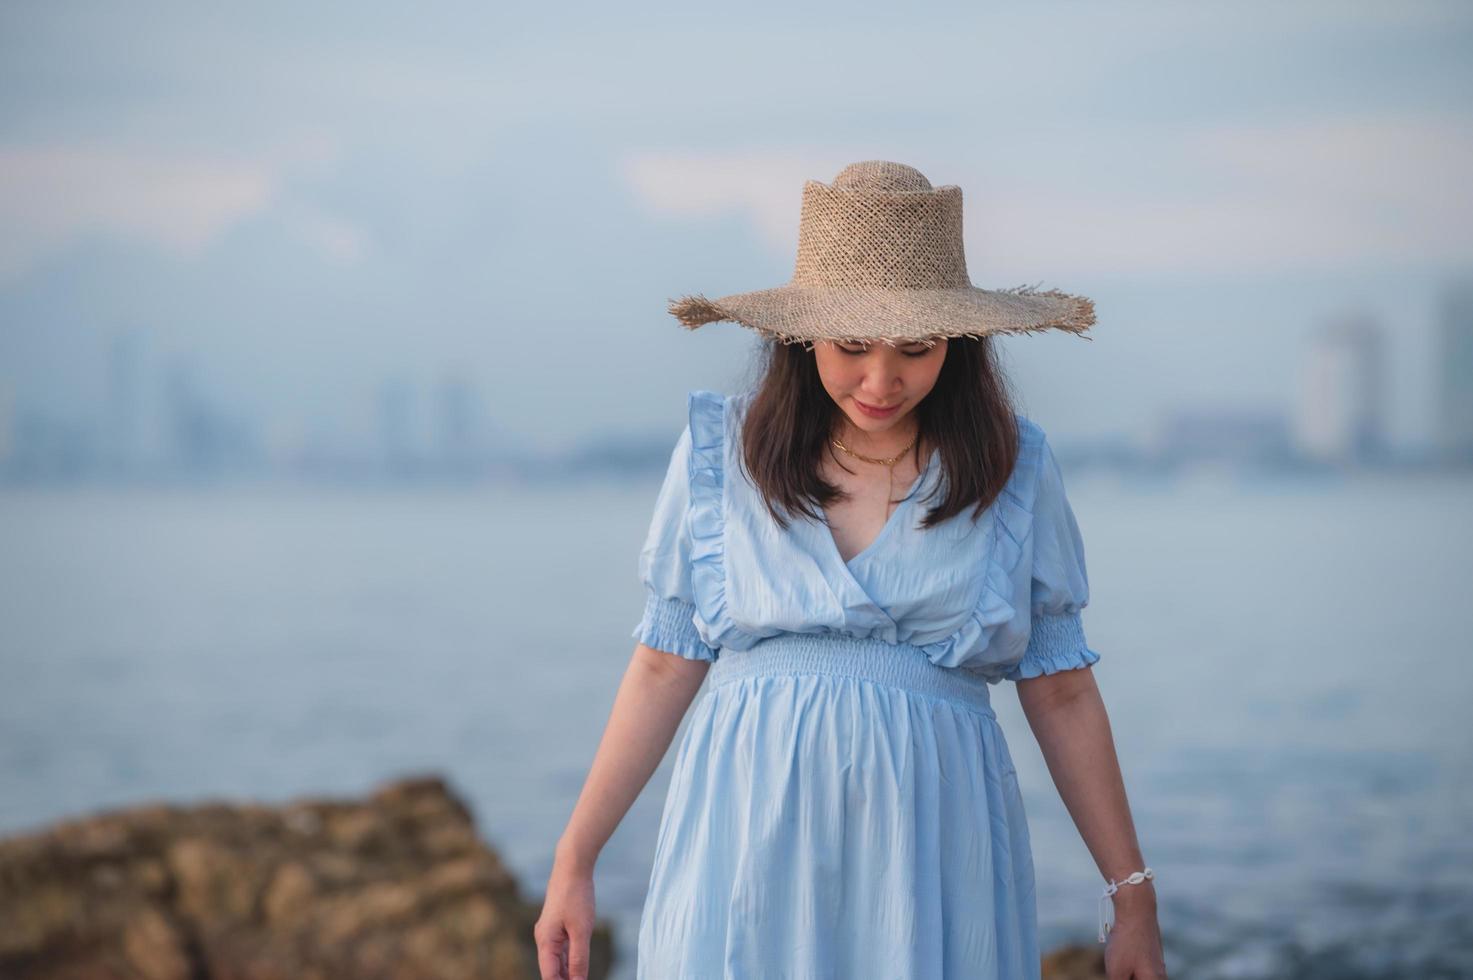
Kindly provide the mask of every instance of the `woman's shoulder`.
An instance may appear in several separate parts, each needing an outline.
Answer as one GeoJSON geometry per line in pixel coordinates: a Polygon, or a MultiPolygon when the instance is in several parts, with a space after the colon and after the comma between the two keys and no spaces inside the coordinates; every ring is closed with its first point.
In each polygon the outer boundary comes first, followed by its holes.
{"type": "Polygon", "coordinates": [[[701,389],[693,389],[688,391],[688,403],[695,404],[725,406],[744,408],[748,405],[756,393],[754,389],[746,389],[733,393],[727,393],[713,390],[701,389]]]}
{"type": "Polygon", "coordinates": [[[720,500],[725,492],[727,447],[730,441],[729,432],[733,416],[730,410],[734,396],[711,390],[697,389],[689,391],[687,397],[688,419],[682,437],[687,446],[687,463],[693,509],[693,519],[715,534],[719,526],[720,500]]]}
{"type": "Polygon", "coordinates": [[[736,396],[714,390],[698,389],[688,390],[687,399],[688,408],[693,415],[699,412],[708,413],[713,410],[723,410],[736,396]]]}
{"type": "Polygon", "coordinates": [[[1024,449],[1041,444],[1046,441],[1046,434],[1042,425],[1030,417],[1019,412],[1013,412],[1018,431],[1020,448],[1024,449]]]}
{"type": "Polygon", "coordinates": [[[1014,416],[1017,422],[1019,454],[1014,466],[1014,476],[1022,482],[1030,483],[1036,479],[1039,468],[1042,464],[1048,445],[1047,433],[1042,425],[1030,417],[1015,411],[1014,416]]]}
{"type": "Polygon", "coordinates": [[[1036,500],[1042,466],[1047,450],[1047,437],[1044,428],[1034,420],[1020,412],[1014,412],[1017,431],[1017,456],[1002,490],[1002,497],[1008,499],[1013,510],[1025,514],[1031,513],[1036,500]]]}
{"type": "Polygon", "coordinates": [[[725,431],[730,414],[728,410],[732,403],[733,396],[717,391],[697,389],[688,392],[687,401],[688,430],[694,443],[709,449],[720,445],[725,440],[725,431]]]}
{"type": "Polygon", "coordinates": [[[751,389],[730,393],[701,389],[688,391],[687,403],[689,428],[696,441],[712,445],[725,441],[729,435],[738,431],[754,393],[751,389]]]}

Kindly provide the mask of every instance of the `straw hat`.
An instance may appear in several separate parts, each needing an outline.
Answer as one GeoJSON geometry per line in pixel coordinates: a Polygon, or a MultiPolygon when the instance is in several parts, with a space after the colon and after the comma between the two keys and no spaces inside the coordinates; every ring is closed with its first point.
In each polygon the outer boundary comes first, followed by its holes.
{"type": "Polygon", "coordinates": [[[787,285],[708,300],[700,294],[670,301],[669,311],[688,329],[723,319],[736,322],[785,343],[826,341],[881,341],[892,345],[944,336],[978,336],[1060,329],[1082,336],[1095,321],[1093,303],[1089,298],[1024,286],[997,291],[973,287],[967,272],[962,239],[962,189],[951,184],[934,189],[922,172],[901,163],[865,160],[845,167],[829,185],[811,179],[804,184],[796,268],[787,285]]]}

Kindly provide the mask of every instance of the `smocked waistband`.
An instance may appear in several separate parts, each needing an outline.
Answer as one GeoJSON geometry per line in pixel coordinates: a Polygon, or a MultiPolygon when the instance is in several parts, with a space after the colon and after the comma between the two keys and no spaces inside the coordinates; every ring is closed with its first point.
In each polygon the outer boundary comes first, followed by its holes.
{"type": "Polygon", "coordinates": [[[931,662],[919,647],[835,633],[783,633],[761,640],[749,650],[724,649],[708,671],[707,684],[712,687],[749,678],[779,675],[820,674],[861,679],[942,699],[994,717],[988,683],[980,674],[962,669],[942,667],[931,662]]]}

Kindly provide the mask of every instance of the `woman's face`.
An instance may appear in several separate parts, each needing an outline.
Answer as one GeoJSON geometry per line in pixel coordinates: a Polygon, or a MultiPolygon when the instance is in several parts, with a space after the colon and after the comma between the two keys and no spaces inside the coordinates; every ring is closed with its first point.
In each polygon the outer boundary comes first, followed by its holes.
{"type": "Polygon", "coordinates": [[[946,355],[946,338],[938,338],[931,348],[918,341],[894,346],[878,341],[866,343],[815,342],[814,349],[817,369],[824,387],[855,427],[875,436],[899,427],[902,432],[910,425],[906,418],[934,387],[946,355]]]}

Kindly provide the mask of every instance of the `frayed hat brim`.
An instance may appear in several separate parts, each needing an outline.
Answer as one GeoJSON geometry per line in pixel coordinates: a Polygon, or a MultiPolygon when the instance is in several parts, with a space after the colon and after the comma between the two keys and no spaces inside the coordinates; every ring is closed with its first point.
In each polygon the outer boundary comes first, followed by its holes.
{"type": "Polygon", "coordinates": [[[1083,336],[1096,321],[1092,299],[1029,285],[995,291],[973,287],[929,289],[789,286],[736,294],[710,300],[699,294],[670,301],[669,311],[683,326],[693,329],[710,322],[733,321],[784,343],[881,341],[892,344],[946,336],[969,337],[1061,330],[1083,336]]]}

